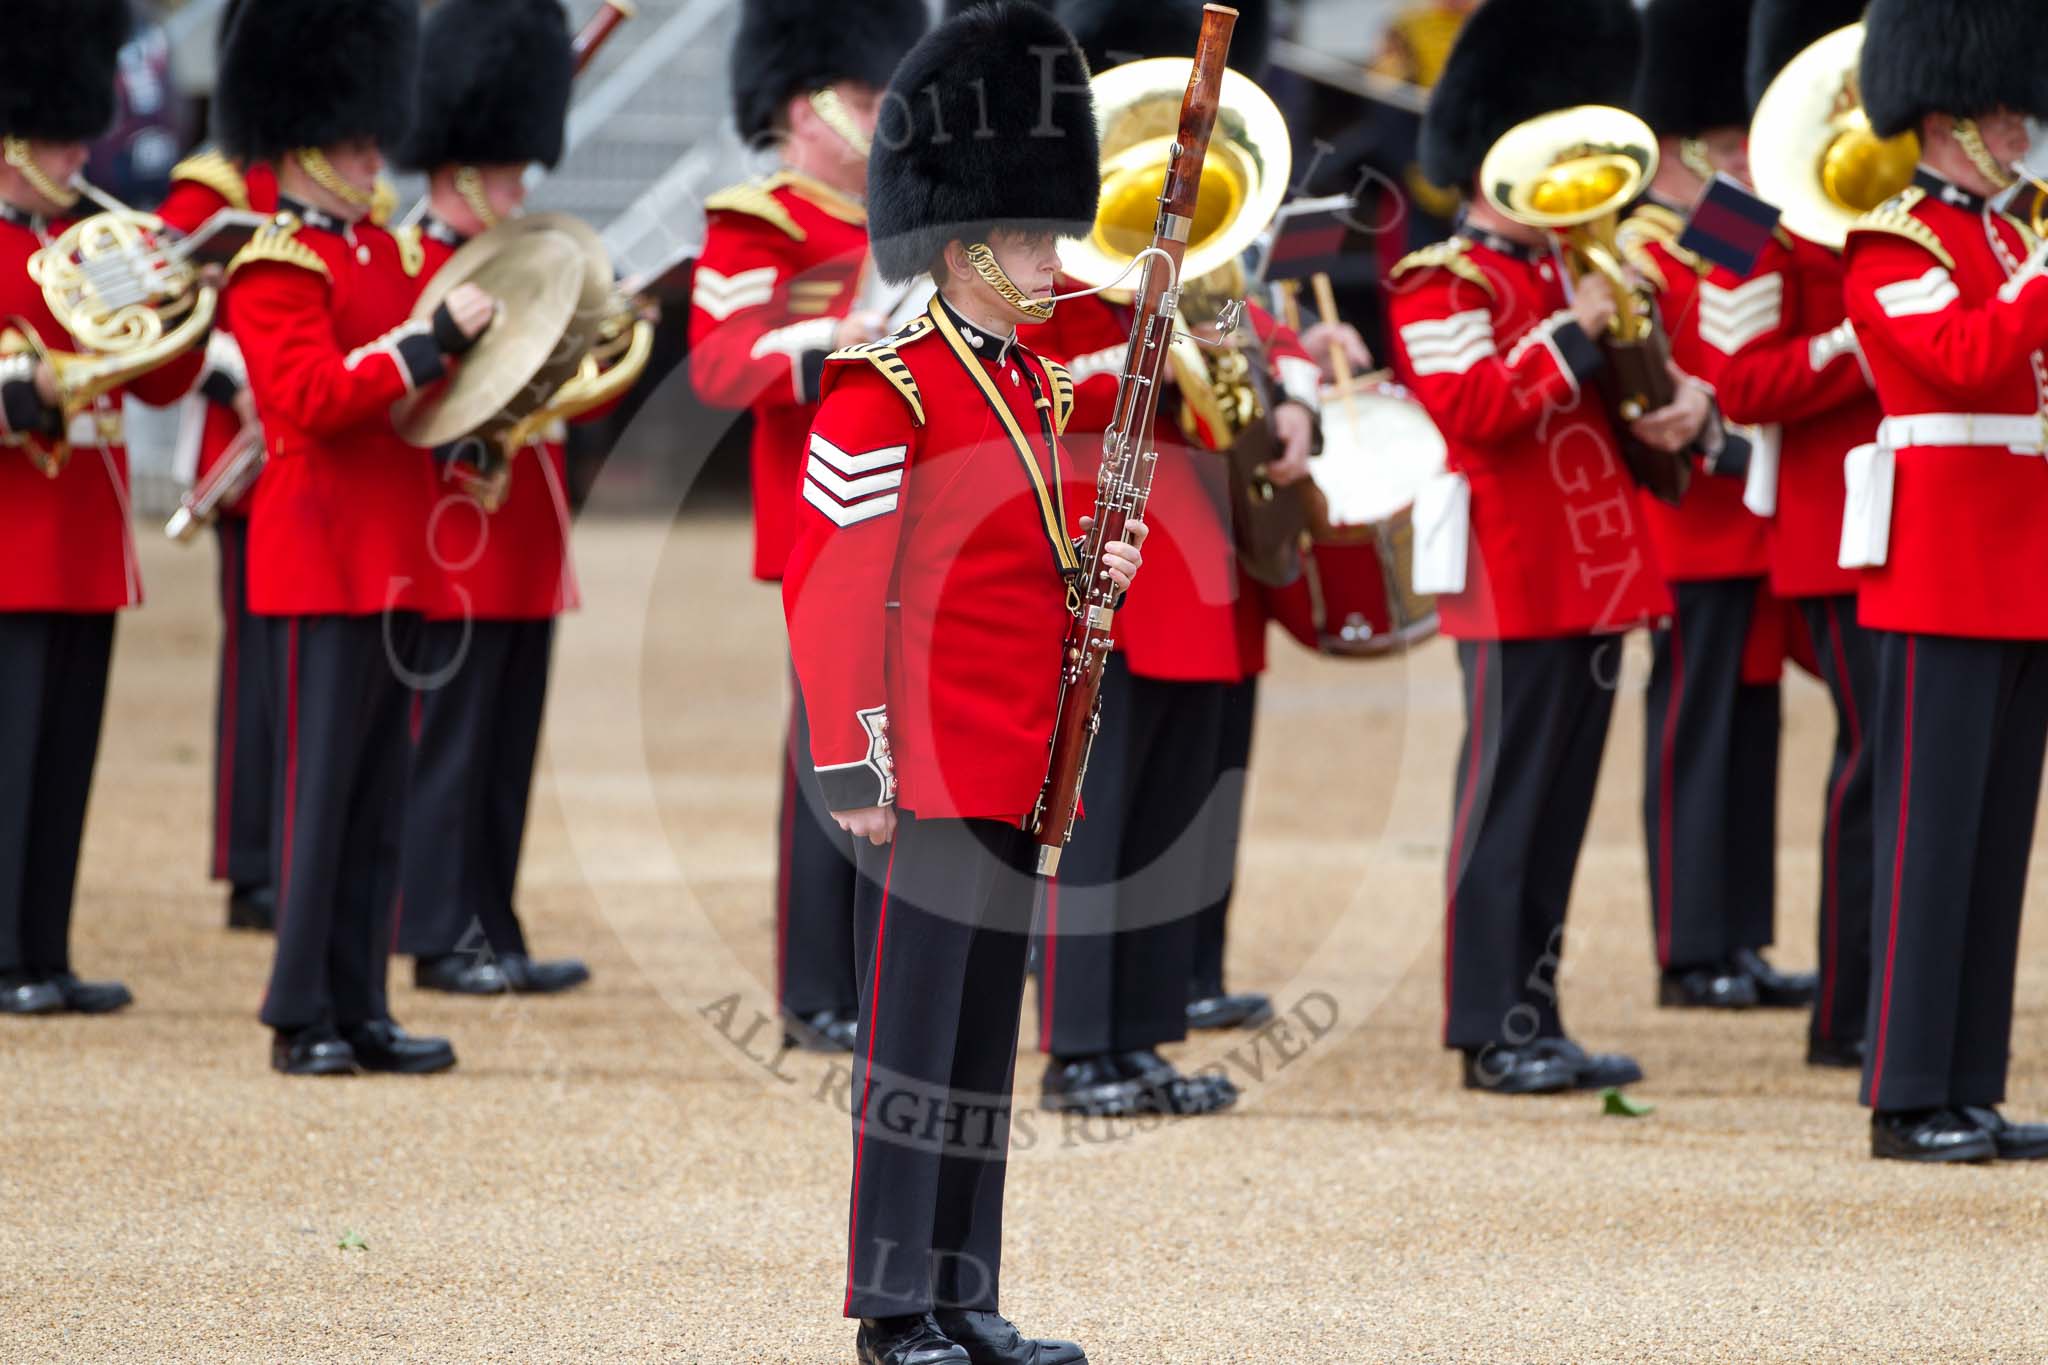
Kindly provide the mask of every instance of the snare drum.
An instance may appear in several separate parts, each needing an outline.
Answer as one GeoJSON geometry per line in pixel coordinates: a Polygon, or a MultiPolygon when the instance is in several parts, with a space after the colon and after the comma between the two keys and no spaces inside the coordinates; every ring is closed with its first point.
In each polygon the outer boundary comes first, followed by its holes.
{"type": "Polygon", "coordinates": [[[1435,636],[1438,626],[1435,598],[1414,592],[1412,505],[1423,484],[1446,468],[1447,446],[1432,420],[1407,391],[1392,383],[1362,384],[1346,395],[1328,389],[1323,396],[1324,453],[1312,461],[1309,503],[1310,540],[1301,577],[1287,588],[1266,590],[1269,613],[1305,646],[1331,656],[1367,658],[1402,652],[1435,636]]]}

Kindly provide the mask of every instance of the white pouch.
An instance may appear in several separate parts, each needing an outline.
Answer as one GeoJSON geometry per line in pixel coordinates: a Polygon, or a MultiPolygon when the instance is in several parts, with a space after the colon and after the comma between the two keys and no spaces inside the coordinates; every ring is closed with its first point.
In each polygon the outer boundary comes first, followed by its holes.
{"type": "Polygon", "coordinates": [[[1782,426],[1774,425],[1749,428],[1752,444],[1752,451],[1746,477],[1743,498],[1744,505],[1756,516],[1766,519],[1774,518],[1777,510],[1782,442],[1782,426]]]}
{"type": "Polygon", "coordinates": [[[1838,565],[1846,569],[1883,567],[1888,561],[1889,533],[1894,492],[1895,452],[1881,445],[1868,444],[1855,447],[1845,457],[1846,504],[1838,565]]]}
{"type": "Polygon", "coordinates": [[[1466,590],[1470,526],[1470,486],[1465,476],[1448,471],[1430,478],[1418,490],[1412,511],[1415,539],[1413,571],[1415,592],[1424,595],[1459,594],[1466,590]]]}

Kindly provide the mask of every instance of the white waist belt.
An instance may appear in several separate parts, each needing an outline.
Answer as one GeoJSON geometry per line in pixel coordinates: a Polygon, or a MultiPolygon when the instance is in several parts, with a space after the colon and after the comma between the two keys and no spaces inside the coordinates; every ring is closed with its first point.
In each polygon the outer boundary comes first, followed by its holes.
{"type": "Polygon", "coordinates": [[[2040,454],[2048,449],[2048,435],[2044,435],[2044,420],[2038,415],[1992,414],[1919,414],[1885,419],[1879,427],[1877,444],[1893,450],[1921,447],[1981,447],[2004,448],[2020,454],[2040,454]]]}

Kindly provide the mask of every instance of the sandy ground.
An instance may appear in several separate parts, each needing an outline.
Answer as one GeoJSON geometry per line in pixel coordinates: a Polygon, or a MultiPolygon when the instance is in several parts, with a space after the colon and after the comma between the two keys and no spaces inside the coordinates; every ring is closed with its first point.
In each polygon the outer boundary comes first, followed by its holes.
{"type": "MultiPolygon", "coordinates": [[[[141,1003],[123,1018],[0,1023],[0,1357],[7,1360],[843,1362],[853,1355],[841,1302],[848,1139],[831,1065],[811,1057],[770,1065],[770,941],[771,820],[782,667],[777,599],[740,579],[744,527],[715,519],[585,526],[578,536],[587,609],[565,626],[522,901],[540,949],[590,958],[595,985],[564,1000],[471,1002],[422,997],[395,971],[400,1018],[457,1039],[462,1066],[447,1078],[293,1082],[270,1074],[255,1012],[268,944],[222,932],[220,892],[205,881],[213,554],[143,540],[151,606],[125,620],[84,865],[77,944],[81,966],[131,982],[141,1003]]],[[[1292,1033],[1197,1041],[1182,1059],[1230,1066],[1249,1091],[1235,1114],[1140,1131],[1066,1130],[1034,1114],[1012,1169],[1005,1307],[1027,1327],[1079,1337],[1098,1365],[1258,1362],[2038,1361],[2048,1358],[2048,1169],[1918,1170],[1869,1162],[1851,1077],[1802,1067],[1803,1019],[1785,1014],[1719,1019],[1655,1011],[1636,799],[1644,654],[1635,650],[1577,896],[1564,990],[1576,1033],[1641,1055],[1652,1117],[1603,1119],[1593,1098],[1507,1101],[1466,1096],[1436,1041],[1441,950],[1437,890],[1458,721],[1453,657],[1439,644],[1406,663],[1332,664],[1277,642],[1264,708],[1231,970],[1296,1013],[1292,1033]]],[[[1780,961],[1811,963],[1819,794],[1832,724],[1817,686],[1788,683],[1780,961]]],[[[2048,1111],[2048,947],[2031,925],[2023,971],[2014,1112],[2048,1111]]]]}

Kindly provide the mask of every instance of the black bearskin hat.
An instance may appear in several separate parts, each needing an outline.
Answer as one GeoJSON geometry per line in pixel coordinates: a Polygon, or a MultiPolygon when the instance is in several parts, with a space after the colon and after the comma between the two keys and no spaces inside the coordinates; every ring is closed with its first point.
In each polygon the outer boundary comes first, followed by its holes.
{"type": "Polygon", "coordinates": [[[1867,0],[1756,0],[1751,19],[1746,84],[1752,110],[1761,99],[1773,80],[1805,49],[1831,33],[1861,21],[1867,0]]]}
{"type": "Polygon", "coordinates": [[[883,278],[904,282],[927,270],[950,240],[979,240],[992,225],[1083,235],[1097,217],[1100,174],[1099,140],[1085,60],[1070,34],[1053,15],[1029,3],[1015,1],[973,9],[943,24],[915,47],[899,67],[884,99],[869,167],[869,222],[874,258],[883,278]]]}
{"type": "Polygon", "coordinates": [[[734,112],[741,138],[751,142],[772,131],[784,105],[792,96],[821,90],[841,81],[857,81],[879,89],[886,86],[899,60],[927,31],[930,19],[924,0],[742,0],[743,8],[730,59],[734,112]]]}
{"type": "Polygon", "coordinates": [[[1752,0],[1650,0],[1643,14],[1644,44],[1631,108],[1660,135],[1691,137],[1713,129],[1748,126],[1750,109],[1745,82],[1746,56],[1750,27],[1752,0]]]}
{"type": "Polygon", "coordinates": [[[416,117],[397,161],[406,169],[425,170],[448,164],[499,165],[538,162],[553,168],[564,151],[564,127],[574,72],[567,18],[558,0],[442,0],[424,22],[416,117]]]}
{"type": "Polygon", "coordinates": [[[2034,0],[1873,0],[1868,14],[1861,72],[1863,100],[1875,131],[1883,138],[1918,129],[1922,117],[1932,112],[1972,118],[2002,107],[2039,118],[2048,117],[2048,5],[2034,0]]]}
{"type": "Polygon", "coordinates": [[[420,36],[418,0],[245,0],[229,34],[215,97],[215,115],[223,152],[249,162],[274,160],[297,149],[323,147],[367,136],[389,151],[402,144],[412,118],[420,36]]]}
{"type": "MultiPolygon", "coordinates": [[[[1205,0],[1060,0],[1055,12],[1074,35],[1087,58],[1092,71],[1098,73],[1129,61],[1163,57],[1192,58],[1198,44],[1205,0]]],[[[1255,78],[1265,70],[1271,36],[1270,6],[1266,0],[1233,0],[1231,7],[1240,11],[1229,54],[1230,67],[1255,78]]]]}
{"type": "Polygon", "coordinates": [[[1464,190],[1472,185],[1492,144],[1513,127],[1536,116],[1581,104],[1627,105],[1641,48],[1640,26],[1632,0],[1486,0],[1463,27],[1430,101],[1420,133],[1420,165],[1425,176],[1436,185],[1464,190]]]}
{"type": "Polygon", "coordinates": [[[117,57],[130,32],[133,20],[127,0],[11,0],[0,15],[0,70],[7,72],[0,86],[0,134],[62,142],[91,141],[107,131],[115,118],[117,57]]]}

